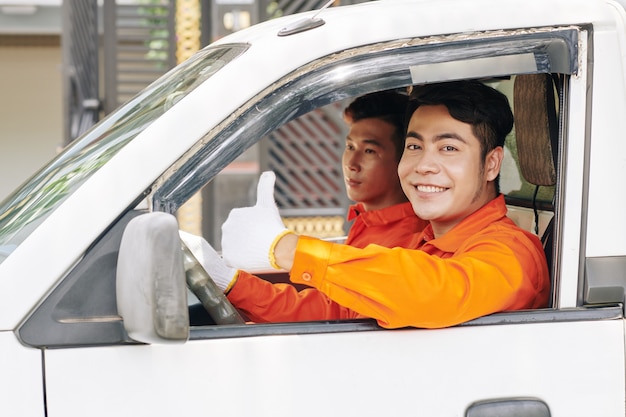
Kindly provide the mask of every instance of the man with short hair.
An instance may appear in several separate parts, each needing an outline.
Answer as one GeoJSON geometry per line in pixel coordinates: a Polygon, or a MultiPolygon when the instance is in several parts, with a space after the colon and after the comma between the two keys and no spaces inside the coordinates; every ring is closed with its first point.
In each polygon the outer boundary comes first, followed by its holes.
{"type": "Polygon", "coordinates": [[[397,167],[404,149],[405,118],[408,98],[405,94],[389,91],[381,91],[359,97],[349,104],[344,111],[344,120],[349,127],[342,159],[342,168],[348,198],[355,202],[348,210],[348,221],[354,221],[349,230],[345,243],[351,246],[362,248],[371,243],[387,247],[407,246],[416,232],[423,230],[427,222],[415,216],[399,182],[397,167]]]}
{"type": "Polygon", "coordinates": [[[226,263],[241,269],[261,265],[290,270],[290,281],[314,286],[331,300],[318,319],[365,317],[375,318],[382,327],[393,328],[409,326],[430,328],[447,327],[495,312],[543,307],[547,306],[550,290],[549,274],[541,242],[536,236],[520,228],[506,216],[507,211],[503,196],[498,191],[498,177],[503,157],[504,139],[513,127],[513,116],[505,95],[477,81],[459,81],[418,87],[412,91],[405,147],[398,169],[401,184],[417,216],[430,222],[423,232],[416,234],[412,249],[383,247],[372,245],[362,249],[322,241],[286,231],[277,213],[273,197],[273,175],[264,173],[259,181],[257,206],[232,210],[223,227],[222,249],[226,263]]]}

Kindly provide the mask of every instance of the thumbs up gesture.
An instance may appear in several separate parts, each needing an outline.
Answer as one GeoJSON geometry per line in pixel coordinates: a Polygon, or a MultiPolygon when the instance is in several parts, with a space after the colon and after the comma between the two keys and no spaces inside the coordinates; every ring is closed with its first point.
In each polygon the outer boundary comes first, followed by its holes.
{"type": "Polygon", "coordinates": [[[268,269],[272,268],[279,269],[274,260],[274,248],[277,242],[286,234],[291,232],[284,226],[273,196],[276,177],[273,171],[267,171],[261,174],[257,188],[257,202],[255,206],[233,209],[222,226],[222,253],[225,263],[234,268],[249,271],[268,269]]]}

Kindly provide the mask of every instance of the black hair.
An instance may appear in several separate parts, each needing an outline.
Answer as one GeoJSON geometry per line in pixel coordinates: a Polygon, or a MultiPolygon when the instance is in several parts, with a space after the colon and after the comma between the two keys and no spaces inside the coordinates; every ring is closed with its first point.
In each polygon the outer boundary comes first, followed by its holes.
{"type": "Polygon", "coordinates": [[[394,132],[392,140],[396,150],[396,156],[399,161],[404,149],[406,121],[405,120],[408,99],[407,95],[399,92],[389,91],[381,91],[364,95],[355,99],[344,109],[344,116],[348,119],[354,122],[369,118],[374,118],[382,120],[394,126],[394,132]]]}
{"type": "Polygon", "coordinates": [[[503,147],[506,137],[512,129],[514,121],[513,115],[507,97],[501,92],[478,81],[455,81],[416,86],[412,89],[406,117],[407,124],[415,110],[422,105],[445,105],[452,118],[471,125],[474,134],[481,142],[482,159],[486,156],[488,152],[497,147],[503,147]]]}

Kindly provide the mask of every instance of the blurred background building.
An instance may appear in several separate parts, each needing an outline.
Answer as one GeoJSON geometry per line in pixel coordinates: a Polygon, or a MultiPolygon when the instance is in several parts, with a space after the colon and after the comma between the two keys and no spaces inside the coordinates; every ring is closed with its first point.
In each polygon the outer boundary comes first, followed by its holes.
{"type": "MultiPolygon", "coordinates": [[[[0,143],[0,201],[4,198],[65,146],[157,78],[204,46],[221,37],[267,19],[320,8],[330,2],[332,6],[359,3],[367,0],[73,0],[0,0],[0,143]]],[[[205,208],[207,204],[214,204],[215,193],[220,193],[220,187],[230,190],[227,204],[246,204],[250,186],[257,178],[260,161],[266,157],[256,147],[247,152],[208,189],[194,202],[190,202],[189,214],[179,211],[179,221],[190,224],[181,228],[210,236],[222,220],[223,213],[214,218],[196,219],[202,211],[219,212],[205,208]]],[[[346,207],[333,198],[314,208],[337,214],[346,207]]],[[[287,211],[298,212],[299,207],[281,207],[287,211]]],[[[333,192],[343,197],[344,190],[340,187],[333,192]]]]}

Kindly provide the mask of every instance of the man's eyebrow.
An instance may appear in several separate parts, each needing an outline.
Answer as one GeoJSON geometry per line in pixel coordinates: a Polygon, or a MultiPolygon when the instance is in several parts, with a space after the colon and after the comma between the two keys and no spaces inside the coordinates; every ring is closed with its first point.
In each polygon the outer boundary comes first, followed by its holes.
{"type": "MultiPolygon", "coordinates": [[[[464,143],[467,143],[466,139],[459,135],[455,133],[443,133],[436,136],[435,135],[434,142],[447,139],[451,139],[458,140],[464,143]]],[[[423,136],[418,133],[413,131],[409,131],[406,135],[406,138],[411,138],[419,140],[424,140],[423,136]]]]}
{"type": "Polygon", "coordinates": [[[413,131],[408,131],[406,135],[406,138],[412,138],[420,140],[423,140],[423,137],[419,134],[413,131]]]}
{"type": "MultiPolygon", "coordinates": [[[[363,143],[378,146],[376,147],[381,147],[383,146],[381,142],[375,139],[363,139],[365,140],[361,141],[363,143]]],[[[350,136],[346,136],[346,141],[350,141],[354,142],[355,140],[350,137],[350,136]]]]}
{"type": "Polygon", "coordinates": [[[451,139],[458,140],[464,143],[467,143],[466,139],[463,137],[455,133],[449,132],[451,133],[444,133],[440,134],[435,137],[435,141],[437,141],[447,139],[451,139]]]}

